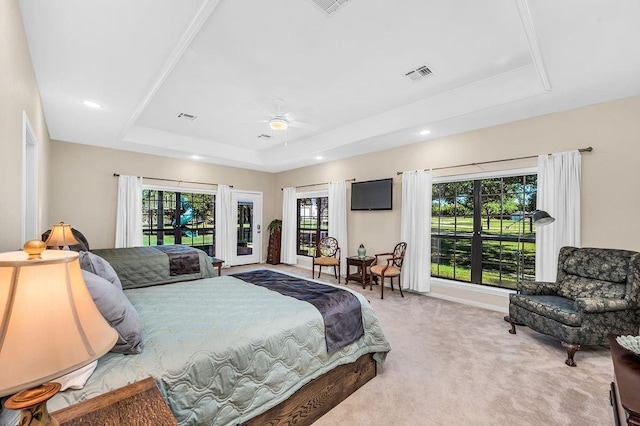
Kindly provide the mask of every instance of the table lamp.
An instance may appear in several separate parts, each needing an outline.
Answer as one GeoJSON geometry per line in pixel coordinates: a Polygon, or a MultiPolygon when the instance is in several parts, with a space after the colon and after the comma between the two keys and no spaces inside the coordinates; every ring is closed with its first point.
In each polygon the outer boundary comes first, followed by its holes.
{"type": "Polygon", "coordinates": [[[74,236],[70,225],[63,222],[59,222],[59,224],[53,225],[50,234],[45,243],[47,247],[55,247],[62,250],[62,249],[69,250],[69,246],[79,244],[74,236]]]}
{"type": "Polygon", "coordinates": [[[60,384],[48,381],[67,374],[92,362],[108,352],[117,341],[117,333],[105,320],[95,305],[82,277],[77,253],[70,251],[46,250],[45,243],[39,240],[25,242],[24,251],[0,253],[0,397],[13,394],[5,403],[5,408],[22,410],[20,425],[58,425],[57,421],[50,416],[46,408],[46,401],[58,392],[60,384]]]}

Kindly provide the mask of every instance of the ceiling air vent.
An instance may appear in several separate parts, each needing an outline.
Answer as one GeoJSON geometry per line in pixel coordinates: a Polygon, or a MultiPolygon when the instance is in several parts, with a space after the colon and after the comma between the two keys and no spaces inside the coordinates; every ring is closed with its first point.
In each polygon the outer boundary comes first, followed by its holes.
{"type": "Polygon", "coordinates": [[[197,116],[191,114],[185,113],[179,113],[177,116],[178,119],[182,119],[190,121],[195,121],[193,120],[197,119],[197,116]]]}
{"type": "Polygon", "coordinates": [[[412,81],[417,81],[432,74],[432,71],[426,66],[421,66],[417,68],[409,71],[410,72],[405,73],[405,76],[409,78],[412,81]]]}
{"type": "Polygon", "coordinates": [[[257,137],[259,139],[270,139],[271,137],[270,135],[266,134],[262,134],[257,137]]]}
{"type": "Polygon", "coordinates": [[[339,8],[343,6],[349,2],[349,0],[311,0],[328,16],[332,16],[336,12],[337,12],[339,8]]]}

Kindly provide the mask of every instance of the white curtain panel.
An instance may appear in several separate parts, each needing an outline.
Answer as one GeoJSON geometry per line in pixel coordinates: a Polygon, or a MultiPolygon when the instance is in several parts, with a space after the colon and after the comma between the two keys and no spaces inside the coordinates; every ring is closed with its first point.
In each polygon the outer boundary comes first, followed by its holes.
{"type": "Polygon", "coordinates": [[[297,207],[296,188],[293,187],[283,188],[283,216],[281,246],[281,259],[282,263],[293,265],[297,264],[297,207]]]}
{"type": "Polygon", "coordinates": [[[337,239],[340,249],[341,275],[346,275],[346,260],[349,250],[347,235],[347,201],[346,186],[347,184],[344,180],[339,182],[330,182],[328,186],[328,235],[337,239]]]}
{"type": "Polygon", "coordinates": [[[142,246],[142,177],[122,175],[120,175],[118,181],[118,188],[117,211],[116,223],[115,248],[142,246]]]}
{"type": "Polygon", "coordinates": [[[228,185],[219,184],[218,187],[215,201],[216,205],[215,219],[216,237],[216,250],[215,257],[224,260],[226,266],[231,266],[233,259],[234,251],[236,244],[235,226],[237,222],[237,213],[233,209],[231,189],[228,185]]]}
{"type": "Polygon", "coordinates": [[[581,170],[581,156],[578,150],[574,151],[538,156],[537,208],[547,212],[556,219],[553,223],[536,229],[536,280],[552,282],[556,280],[557,270],[557,262],[560,248],[564,246],[574,246],[579,247],[581,243],[580,236],[580,192],[581,170]]]}
{"type": "Polygon", "coordinates": [[[403,289],[407,289],[419,292],[430,292],[431,234],[432,175],[432,173],[419,170],[402,173],[402,180],[401,240],[408,244],[401,275],[403,289]]]}

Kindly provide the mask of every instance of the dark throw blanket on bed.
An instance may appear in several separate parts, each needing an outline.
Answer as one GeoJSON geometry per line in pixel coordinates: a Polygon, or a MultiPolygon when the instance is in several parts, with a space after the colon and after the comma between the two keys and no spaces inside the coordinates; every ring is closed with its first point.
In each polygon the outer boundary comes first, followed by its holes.
{"type": "Polygon", "coordinates": [[[200,264],[198,252],[194,249],[192,247],[179,245],[168,245],[166,246],[155,246],[154,248],[161,251],[167,255],[169,259],[170,275],[173,276],[187,274],[200,273],[200,264]]]}
{"type": "Polygon", "coordinates": [[[324,319],[327,352],[331,353],[359,339],[364,333],[362,319],[361,304],[356,296],[345,290],[268,270],[259,270],[231,275],[246,282],[266,288],[311,304],[318,309],[324,319]]]}

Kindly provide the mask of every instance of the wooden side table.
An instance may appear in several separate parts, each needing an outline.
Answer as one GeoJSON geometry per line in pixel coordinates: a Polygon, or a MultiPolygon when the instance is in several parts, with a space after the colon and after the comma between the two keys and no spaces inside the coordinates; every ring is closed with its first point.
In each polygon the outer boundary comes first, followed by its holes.
{"type": "Polygon", "coordinates": [[[221,269],[222,265],[224,262],[223,260],[215,258],[216,257],[211,257],[211,262],[214,267],[217,267],[218,272],[218,276],[221,276],[221,269]]]}
{"type": "Polygon", "coordinates": [[[616,335],[610,334],[608,337],[610,345],[611,353],[614,369],[614,382],[611,383],[610,398],[614,413],[614,420],[616,425],[640,425],[640,358],[636,355],[622,347],[616,341],[616,335]]]}
{"type": "Polygon", "coordinates": [[[370,256],[366,256],[363,258],[356,256],[351,256],[346,258],[347,265],[346,276],[346,284],[348,284],[349,280],[361,282],[363,288],[365,288],[367,282],[368,282],[370,274],[366,269],[371,266],[375,260],[375,257],[370,256]],[[350,274],[350,268],[351,266],[355,266],[357,269],[356,273],[350,274]]]}
{"type": "Polygon", "coordinates": [[[118,426],[174,426],[178,424],[159,391],[153,379],[150,377],[121,388],[51,413],[61,426],[101,425],[118,426]]]}

